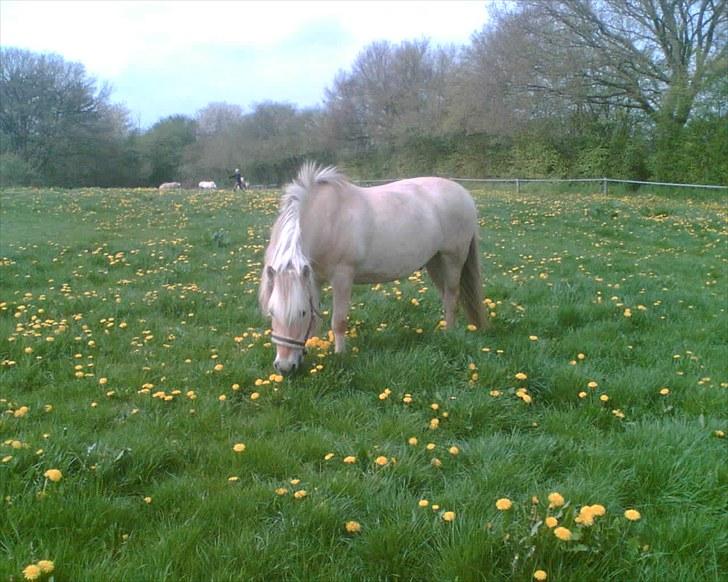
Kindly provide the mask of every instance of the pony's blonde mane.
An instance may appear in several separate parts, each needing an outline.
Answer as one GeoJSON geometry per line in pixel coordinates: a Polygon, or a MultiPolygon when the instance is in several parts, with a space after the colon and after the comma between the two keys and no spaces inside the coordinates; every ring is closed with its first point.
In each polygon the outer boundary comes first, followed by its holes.
{"type": "Polygon", "coordinates": [[[323,167],[311,162],[305,162],[301,168],[296,179],[286,186],[280,204],[279,215],[274,225],[275,240],[262,275],[259,298],[261,308],[264,312],[275,310],[279,317],[289,324],[296,320],[299,314],[310,309],[317,310],[319,293],[309,259],[302,248],[300,220],[301,210],[316,186],[323,184],[345,185],[347,179],[333,166],[323,167]],[[275,271],[275,285],[268,273],[268,267],[275,271]]]}
{"type": "Polygon", "coordinates": [[[292,268],[298,273],[302,273],[303,267],[310,264],[301,246],[301,238],[300,219],[301,209],[316,186],[320,184],[342,184],[346,181],[344,177],[335,166],[321,167],[312,162],[306,162],[302,166],[296,179],[286,186],[284,193],[281,199],[278,218],[275,227],[278,232],[276,245],[269,264],[277,271],[292,268]]]}

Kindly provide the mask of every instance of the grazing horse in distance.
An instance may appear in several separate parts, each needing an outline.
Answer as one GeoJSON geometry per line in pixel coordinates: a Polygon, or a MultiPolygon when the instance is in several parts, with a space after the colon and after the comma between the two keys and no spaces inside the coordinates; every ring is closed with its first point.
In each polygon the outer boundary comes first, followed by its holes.
{"type": "Polygon", "coordinates": [[[200,181],[198,185],[199,189],[217,189],[217,184],[213,181],[200,181]]]}
{"type": "Polygon", "coordinates": [[[259,292],[260,310],[272,319],[272,340],[276,345],[275,367],[282,375],[294,371],[301,363],[306,342],[319,324],[319,289],[322,281],[330,281],[333,291],[332,325],[336,353],[345,351],[346,322],[354,284],[387,282],[406,276],[425,266],[443,300],[447,328],[454,326],[458,300],[463,307],[470,323],[480,327],[484,323],[480,269],[478,255],[478,219],[475,204],[468,191],[453,181],[435,177],[414,178],[368,188],[359,187],[351,183],[334,167],[322,168],[312,163],[305,163],[294,181],[286,187],[266,251],[259,292]]]}
{"type": "Polygon", "coordinates": [[[158,189],[160,190],[177,189],[181,188],[181,183],[177,182],[165,182],[160,185],[158,189]]]}

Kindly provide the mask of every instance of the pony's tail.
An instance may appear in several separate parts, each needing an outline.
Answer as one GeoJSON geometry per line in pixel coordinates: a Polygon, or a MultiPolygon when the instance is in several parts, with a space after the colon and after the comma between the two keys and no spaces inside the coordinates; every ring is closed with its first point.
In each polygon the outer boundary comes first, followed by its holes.
{"type": "Polygon", "coordinates": [[[479,328],[483,327],[486,321],[484,316],[480,264],[478,256],[478,243],[477,234],[474,234],[470,243],[468,255],[462,270],[460,280],[460,289],[459,298],[469,323],[473,324],[479,328]]]}

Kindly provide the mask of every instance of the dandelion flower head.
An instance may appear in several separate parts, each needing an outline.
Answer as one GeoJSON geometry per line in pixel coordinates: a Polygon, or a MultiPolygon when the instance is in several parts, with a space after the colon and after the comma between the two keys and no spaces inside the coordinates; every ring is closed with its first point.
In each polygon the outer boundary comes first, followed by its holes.
{"type": "Polygon", "coordinates": [[[512,508],[512,502],[510,499],[506,498],[501,498],[496,501],[496,508],[501,511],[506,511],[512,508]]]}

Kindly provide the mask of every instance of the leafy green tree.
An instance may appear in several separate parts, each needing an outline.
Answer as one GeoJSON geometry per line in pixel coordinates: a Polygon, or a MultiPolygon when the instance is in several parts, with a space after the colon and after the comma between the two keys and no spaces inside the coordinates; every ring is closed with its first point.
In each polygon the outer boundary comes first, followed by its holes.
{"type": "Polygon", "coordinates": [[[181,170],[184,160],[185,148],[196,142],[196,134],[197,124],[195,120],[182,115],[175,115],[160,120],[141,136],[139,147],[143,161],[142,173],[144,181],[149,185],[158,185],[165,182],[181,180],[181,170]]]}
{"type": "Polygon", "coordinates": [[[88,77],[82,64],[67,62],[58,55],[37,53],[13,48],[1,48],[0,53],[0,152],[17,156],[28,166],[33,179],[57,185],[113,185],[123,179],[117,169],[124,160],[128,163],[126,146],[130,131],[127,111],[109,104],[109,87],[96,88],[96,81],[88,77]]]}

